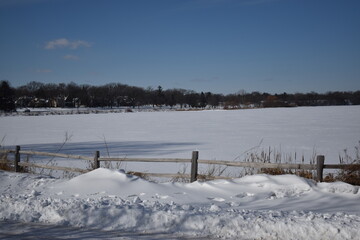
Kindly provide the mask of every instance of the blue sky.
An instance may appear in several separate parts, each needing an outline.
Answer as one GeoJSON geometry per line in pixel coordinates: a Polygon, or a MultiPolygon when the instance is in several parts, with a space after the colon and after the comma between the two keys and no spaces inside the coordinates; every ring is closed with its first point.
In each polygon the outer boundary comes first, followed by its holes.
{"type": "Polygon", "coordinates": [[[279,93],[343,91],[353,91],[360,90],[360,1],[356,0],[0,0],[0,80],[7,80],[15,87],[34,81],[46,83],[74,82],[80,84],[101,85],[114,82],[143,87],[183,88],[198,91],[210,91],[216,93],[235,93],[240,90],[279,93]]]}

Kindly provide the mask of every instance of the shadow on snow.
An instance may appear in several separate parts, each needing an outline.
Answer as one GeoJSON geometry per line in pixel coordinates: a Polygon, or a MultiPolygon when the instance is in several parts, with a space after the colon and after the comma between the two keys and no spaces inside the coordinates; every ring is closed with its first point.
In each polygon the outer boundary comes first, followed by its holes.
{"type": "MultiPolygon", "coordinates": [[[[57,153],[61,153],[86,156],[93,156],[95,151],[100,151],[100,156],[123,157],[137,156],[152,157],[156,157],[174,154],[184,154],[191,156],[191,151],[195,150],[195,147],[202,144],[191,142],[165,142],[143,141],[110,142],[92,141],[94,142],[68,142],[63,145],[63,143],[34,144],[21,145],[21,150],[28,150],[57,153]]],[[[14,149],[14,146],[9,147],[14,149]]]]}
{"type": "Polygon", "coordinates": [[[34,223],[27,223],[8,221],[0,221],[0,238],[3,239],[67,239],[75,240],[86,239],[123,239],[121,240],[130,239],[177,239],[209,239],[209,237],[198,237],[176,236],[176,234],[164,232],[144,233],[129,232],[117,231],[104,231],[93,229],[80,228],[72,227],[51,225],[34,223]]]}

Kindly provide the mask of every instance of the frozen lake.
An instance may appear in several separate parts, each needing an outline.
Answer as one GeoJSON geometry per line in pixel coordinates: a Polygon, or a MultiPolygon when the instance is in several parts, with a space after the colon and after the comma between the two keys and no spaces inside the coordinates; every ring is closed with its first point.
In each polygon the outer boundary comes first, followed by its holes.
{"type": "MultiPolygon", "coordinates": [[[[303,155],[307,164],[314,154],[325,155],[327,163],[338,163],[339,156],[346,148],[351,155],[360,141],[360,106],[333,106],[331,107],[308,107],[236,110],[230,111],[221,110],[207,111],[147,112],[94,114],[34,116],[16,116],[0,117],[0,138],[3,139],[1,145],[6,146],[21,145],[22,149],[55,152],[66,142],[61,152],[74,154],[91,155],[97,150],[101,151],[101,156],[124,157],[157,157],[190,158],[192,150],[199,150],[200,159],[219,160],[236,160],[241,161],[245,158],[247,153],[254,152],[268,151],[281,153],[284,159],[290,156],[299,163],[303,155]]],[[[146,170],[152,166],[141,165],[146,170]]],[[[131,168],[129,164],[124,168],[131,168]]]]}

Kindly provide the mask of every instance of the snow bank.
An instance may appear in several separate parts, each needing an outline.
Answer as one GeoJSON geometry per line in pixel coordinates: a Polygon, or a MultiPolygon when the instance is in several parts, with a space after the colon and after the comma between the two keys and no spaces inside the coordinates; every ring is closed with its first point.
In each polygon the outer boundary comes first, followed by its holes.
{"type": "Polygon", "coordinates": [[[248,176],[240,179],[187,183],[152,183],[137,177],[127,175],[122,171],[115,171],[101,168],[69,180],[61,180],[33,175],[12,173],[0,171],[0,219],[30,222],[39,222],[81,227],[134,232],[169,232],[179,235],[206,236],[235,239],[315,239],[357,239],[360,225],[360,209],[358,205],[360,198],[358,187],[342,183],[317,183],[292,175],[276,176],[262,175],[248,176]]]}

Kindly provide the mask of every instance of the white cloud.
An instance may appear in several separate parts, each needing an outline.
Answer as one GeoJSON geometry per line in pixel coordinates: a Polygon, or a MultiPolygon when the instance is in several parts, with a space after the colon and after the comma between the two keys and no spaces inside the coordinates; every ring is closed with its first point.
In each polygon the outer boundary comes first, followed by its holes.
{"type": "Polygon", "coordinates": [[[85,41],[79,40],[71,42],[70,41],[71,48],[75,49],[79,47],[90,47],[91,45],[91,43],[85,41]]]}
{"type": "Polygon", "coordinates": [[[67,60],[79,60],[79,57],[75,55],[73,55],[67,54],[69,55],[65,55],[63,58],[67,60]]]}
{"type": "Polygon", "coordinates": [[[90,47],[91,45],[91,43],[81,40],[69,41],[68,39],[64,38],[60,38],[46,43],[44,48],[48,50],[59,48],[65,48],[76,49],[80,47],[90,47]]]}
{"type": "Polygon", "coordinates": [[[61,47],[67,47],[71,44],[70,43],[67,39],[63,38],[61,39],[59,39],[47,42],[45,46],[45,49],[53,49],[61,47]]]}

